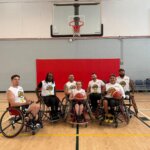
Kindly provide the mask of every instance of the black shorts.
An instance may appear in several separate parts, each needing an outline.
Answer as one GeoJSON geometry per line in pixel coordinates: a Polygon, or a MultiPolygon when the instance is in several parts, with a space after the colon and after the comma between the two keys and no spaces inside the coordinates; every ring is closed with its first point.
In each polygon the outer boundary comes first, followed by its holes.
{"type": "Polygon", "coordinates": [[[43,100],[47,107],[49,107],[53,105],[58,105],[59,101],[59,98],[55,95],[52,95],[48,96],[42,96],[43,100]]]}
{"type": "Polygon", "coordinates": [[[108,101],[108,106],[113,107],[118,106],[120,104],[120,100],[115,99],[113,98],[109,98],[105,97],[104,99],[108,101]]]}
{"type": "Polygon", "coordinates": [[[101,93],[91,93],[89,96],[90,100],[95,100],[96,101],[101,99],[101,93]]]}
{"type": "Polygon", "coordinates": [[[85,106],[86,103],[85,100],[73,100],[72,103],[73,108],[76,104],[80,105],[83,104],[85,106]]]}

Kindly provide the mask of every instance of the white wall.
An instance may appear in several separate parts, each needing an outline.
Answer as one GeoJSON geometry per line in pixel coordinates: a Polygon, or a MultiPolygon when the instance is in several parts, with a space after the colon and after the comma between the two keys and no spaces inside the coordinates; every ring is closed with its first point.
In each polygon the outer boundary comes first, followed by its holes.
{"type": "MultiPolygon", "coordinates": [[[[52,5],[50,1],[46,0],[1,0],[0,3],[0,38],[46,38],[50,37],[50,26],[52,22],[52,5]]],[[[150,0],[102,0],[102,21],[104,25],[104,36],[129,36],[150,35],[150,0]]]]}
{"type": "Polygon", "coordinates": [[[51,3],[45,2],[25,3],[19,2],[21,3],[0,3],[0,38],[39,38],[50,37],[50,25],[52,21],[52,12],[51,3]]]}
{"type": "Polygon", "coordinates": [[[104,33],[107,37],[107,35],[118,36],[135,36],[146,35],[150,35],[150,0],[102,0],[102,18],[104,25],[105,31],[104,29],[104,33]]]}

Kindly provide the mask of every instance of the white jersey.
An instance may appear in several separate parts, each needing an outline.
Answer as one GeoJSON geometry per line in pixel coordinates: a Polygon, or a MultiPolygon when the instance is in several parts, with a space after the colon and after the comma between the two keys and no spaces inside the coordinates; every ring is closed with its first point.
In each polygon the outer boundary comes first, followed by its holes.
{"type": "Polygon", "coordinates": [[[13,93],[15,98],[15,102],[21,103],[25,103],[26,101],[24,97],[24,91],[22,87],[20,86],[15,87],[11,86],[10,86],[8,90],[12,92],[13,93]]]}
{"type": "Polygon", "coordinates": [[[71,82],[69,81],[65,84],[69,94],[73,91],[72,90],[76,88],[76,81],[71,82]]]}
{"type": "Polygon", "coordinates": [[[101,87],[104,86],[105,86],[105,84],[102,80],[96,79],[96,81],[90,80],[92,81],[89,81],[88,87],[90,87],[90,93],[101,93],[101,87]]]}
{"type": "Polygon", "coordinates": [[[79,93],[83,95],[84,96],[86,96],[86,93],[84,89],[79,89],[81,90],[75,89],[73,90],[72,91],[73,97],[75,97],[75,95],[79,93]]]}
{"type": "Polygon", "coordinates": [[[56,94],[55,93],[54,91],[55,87],[55,83],[49,82],[45,82],[47,81],[43,80],[42,83],[41,95],[44,96],[48,96],[56,94]]]}
{"type": "Polygon", "coordinates": [[[111,93],[112,89],[114,89],[120,92],[125,99],[125,93],[123,87],[119,84],[117,83],[113,84],[109,83],[107,84],[106,85],[106,89],[107,93],[106,97],[108,97],[112,98],[111,93]]]}
{"type": "Polygon", "coordinates": [[[117,78],[117,83],[119,83],[123,88],[125,92],[128,91],[130,91],[130,84],[129,86],[130,82],[130,78],[128,76],[124,76],[122,79],[119,75],[117,78]]]}

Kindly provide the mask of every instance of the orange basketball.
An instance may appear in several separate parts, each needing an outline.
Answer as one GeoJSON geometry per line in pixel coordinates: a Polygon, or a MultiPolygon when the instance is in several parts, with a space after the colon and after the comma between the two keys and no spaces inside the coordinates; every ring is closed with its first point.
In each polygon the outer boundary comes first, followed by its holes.
{"type": "Polygon", "coordinates": [[[118,91],[116,91],[112,94],[113,98],[117,99],[121,99],[122,97],[122,93],[118,91]]]}
{"type": "Polygon", "coordinates": [[[78,93],[75,95],[75,99],[84,99],[84,95],[80,93],[78,93]]]}

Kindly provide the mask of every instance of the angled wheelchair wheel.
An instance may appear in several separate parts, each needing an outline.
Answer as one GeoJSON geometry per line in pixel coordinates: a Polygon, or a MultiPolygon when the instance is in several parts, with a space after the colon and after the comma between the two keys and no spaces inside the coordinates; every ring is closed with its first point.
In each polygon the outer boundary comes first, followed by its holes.
{"type": "Polygon", "coordinates": [[[128,109],[125,105],[121,105],[123,106],[120,106],[121,113],[123,117],[125,122],[127,123],[125,124],[129,124],[130,119],[130,115],[128,111],[128,109]]]}
{"type": "Polygon", "coordinates": [[[15,108],[8,108],[2,115],[1,119],[0,120],[0,128],[1,132],[4,136],[8,138],[12,138],[18,135],[22,130],[24,126],[24,117],[23,113],[19,110],[15,108]]]}
{"type": "Polygon", "coordinates": [[[64,97],[61,102],[61,106],[60,106],[63,120],[66,121],[69,114],[71,103],[69,100],[68,101],[66,97],[64,97]]]}
{"type": "Polygon", "coordinates": [[[131,97],[131,100],[134,111],[136,116],[137,116],[138,112],[138,110],[134,97],[131,97]]]}
{"type": "Polygon", "coordinates": [[[49,113],[50,115],[50,110],[48,110],[48,108],[44,102],[42,98],[41,97],[40,106],[40,117],[41,121],[42,121],[46,120],[50,118],[49,113]]]}
{"type": "Polygon", "coordinates": [[[114,125],[115,128],[119,127],[118,126],[118,122],[115,122],[114,125]]]}

